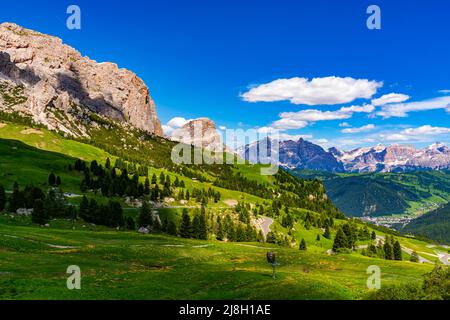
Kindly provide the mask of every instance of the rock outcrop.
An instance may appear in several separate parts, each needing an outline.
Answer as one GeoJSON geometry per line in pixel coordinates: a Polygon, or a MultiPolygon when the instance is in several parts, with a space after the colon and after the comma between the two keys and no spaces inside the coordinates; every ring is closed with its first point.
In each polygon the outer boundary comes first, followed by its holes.
{"type": "Polygon", "coordinates": [[[117,65],[109,62],[99,63],[82,56],[79,52],[67,45],[63,44],[61,39],[26,29],[11,23],[2,23],[0,27],[0,110],[8,112],[17,111],[30,116],[36,121],[49,127],[75,136],[86,135],[86,130],[80,125],[76,130],[72,127],[90,112],[116,121],[128,123],[135,127],[157,135],[163,136],[161,125],[156,113],[155,105],[144,82],[133,73],[125,69],[119,69],[117,65]]]}
{"type": "Polygon", "coordinates": [[[221,136],[216,128],[215,123],[211,120],[207,118],[200,118],[191,120],[181,127],[176,130],[172,133],[170,138],[173,140],[203,148],[208,150],[221,152],[224,151],[228,151],[223,142],[221,136]]]}

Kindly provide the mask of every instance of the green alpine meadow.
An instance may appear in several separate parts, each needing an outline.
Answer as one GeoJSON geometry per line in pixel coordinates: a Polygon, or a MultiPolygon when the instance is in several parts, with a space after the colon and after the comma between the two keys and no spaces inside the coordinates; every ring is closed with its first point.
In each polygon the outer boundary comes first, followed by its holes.
{"type": "Polygon", "coordinates": [[[132,2],[119,5],[104,1],[82,2],[64,8],[46,3],[2,3],[5,22],[0,20],[0,301],[140,300],[150,304],[143,309],[153,317],[152,300],[190,300],[180,309],[165,310],[185,316],[212,317],[220,312],[202,300],[238,301],[228,306],[231,318],[257,312],[269,317],[271,304],[252,305],[254,301],[295,300],[450,300],[450,104],[448,46],[439,17],[447,8],[424,9],[410,3],[407,20],[397,17],[405,11],[391,1],[371,6],[348,4],[342,7],[333,2],[276,1],[204,1],[202,5],[174,0],[169,5],[160,1],[132,2]],[[416,30],[405,21],[421,21],[424,29],[416,30]],[[402,28],[414,36],[403,37],[402,28]],[[432,36],[422,32],[436,29],[432,36]]]}

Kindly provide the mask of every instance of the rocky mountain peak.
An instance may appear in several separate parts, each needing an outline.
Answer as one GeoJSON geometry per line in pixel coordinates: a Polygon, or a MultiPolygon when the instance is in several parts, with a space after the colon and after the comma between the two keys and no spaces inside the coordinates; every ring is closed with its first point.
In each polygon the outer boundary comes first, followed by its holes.
{"type": "Polygon", "coordinates": [[[197,118],[189,121],[181,127],[174,131],[171,135],[171,139],[177,141],[203,148],[214,151],[222,151],[227,149],[224,145],[221,136],[218,131],[215,124],[211,119],[207,118],[197,118]]]}
{"type": "Polygon", "coordinates": [[[32,117],[36,122],[41,123],[52,129],[62,131],[73,136],[87,135],[87,130],[80,123],[87,114],[92,113],[114,120],[131,124],[135,127],[157,135],[162,135],[162,129],[156,113],[155,105],[144,82],[129,70],[119,69],[117,65],[109,62],[100,63],[83,56],[70,46],[63,44],[61,39],[23,28],[13,23],[2,23],[0,29],[0,110],[7,112],[19,112],[32,117]]]}

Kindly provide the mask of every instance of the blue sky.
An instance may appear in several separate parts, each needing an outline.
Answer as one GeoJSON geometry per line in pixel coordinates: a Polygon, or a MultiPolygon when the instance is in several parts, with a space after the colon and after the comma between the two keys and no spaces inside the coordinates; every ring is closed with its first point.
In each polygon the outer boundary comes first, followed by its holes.
{"type": "Polygon", "coordinates": [[[25,27],[60,37],[69,44],[96,61],[112,61],[137,73],[148,84],[163,125],[175,117],[190,118],[209,117],[219,126],[249,128],[260,127],[281,129],[283,134],[297,138],[302,135],[325,146],[335,145],[347,149],[379,143],[413,143],[420,147],[436,141],[450,142],[450,107],[450,67],[450,28],[448,24],[449,2],[444,0],[418,1],[279,1],[250,0],[178,1],[71,1],[21,1],[2,3],[0,20],[16,23],[25,27]],[[79,4],[82,14],[82,30],[67,30],[66,25],[66,7],[71,4],[79,4]],[[368,30],[366,8],[374,3],[381,8],[381,30],[368,30]]]}

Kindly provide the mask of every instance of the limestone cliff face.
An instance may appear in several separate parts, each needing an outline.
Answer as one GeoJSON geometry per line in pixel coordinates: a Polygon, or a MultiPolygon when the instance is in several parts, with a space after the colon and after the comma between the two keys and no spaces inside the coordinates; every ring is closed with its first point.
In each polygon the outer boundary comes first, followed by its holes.
{"type": "Polygon", "coordinates": [[[61,39],[32,31],[10,23],[2,23],[0,29],[0,110],[7,111],[19,111],[31,116],[36,121],[46,125],[51,129],[56,129],[75,136],[86,134],[82,127],[75,130],[66,122],[77,121],[86,112],[92,112],[116,121],[125,122],[151,133],[162,136],[162,129],[156,113],[155,105],[144,82],[129,70],[119,69],[117,65],[112,63],[98,63],[83,56],[77,51],[69,46],[63,44],[61,39]],[[55,116],[55,110],[60,114],[60,116],[55,116]]]}
{"type": "Polygon", "coordinates": [[[224,145],[221,137],[219,133],[216,128],[215,123],[211,120],[207,118],[201,118],[197,119],[191,120],[189,122],[172,133],[171,139],[177,141],[203,148],[213,151],[219,151],[221,152],[225,150],[228,151],[228,150],[224,145]]]}

